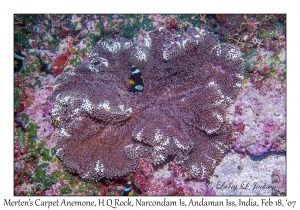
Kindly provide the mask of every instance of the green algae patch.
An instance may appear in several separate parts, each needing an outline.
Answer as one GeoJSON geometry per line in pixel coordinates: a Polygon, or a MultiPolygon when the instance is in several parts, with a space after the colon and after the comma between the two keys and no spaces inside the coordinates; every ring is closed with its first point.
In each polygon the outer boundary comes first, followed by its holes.
{"type": "Polygon", "coordinates": [[[62,161],[59,159],[57,159],[57,163],[60,165],[62,165],[62,161]]]}
{"type": "Polygon", "coordinates": [[[182,21],[185,29],[188,30],[191,26],[192,24],[195,27],[200,27],[201,21],[200,22],[200,17],[199,15],[191,14],[183,14],[179,16],[182,21]],[[191,24],[188,24],[189,23],[191,24]]]}
{"type": "Polygon", "coordinates": [[[56,170],[53,176],[55,178],[59,179],[62,173],[63,172],[57,171],[56,170]]]}
{"type": "Polygon", "coordinates": [[[101,31],[98,33],[89,33],[88,36],[90,38],[95,42],[99,41],[101,39],[102,33],[100,28],[99,30],[101,31]]]}
{"type": "Polygon", "coordinates": [[[40,142],[38,143],[37,144],[37,149],[40,154],[42,154],[42,149],[44,148],[45,144],[44,142],[40,142]]]}
{"type": "MultiPolygon", "coordinates": [[[[257,55],[257,50],[254,48],[252,48],[246,52],[243,56],[243,57],[245,60],[249,60],[253,57],[257,55]]],[[[250,45],[247,44],[246,43],[243,49],[247,49],[245,48],[250,45]]]]}
{"type": "Polygon", "coordinates": [[[33,131],[28,132],[28,136],[29,138],[33,137],[37,137],[37,130],[33,130],[33,131]]]}
{"type": "Polygon", "coordinates": [[[85,191],[86,195],[90,195],[91,193],[90,189],[86,189],[85,191]]]}
{"type": "Polygon", "coordinates": [[[32,137],[29,137],[27,140],[27,147],[30,149],[34,149],[36,146],[36,138],[37,140],[36,136],[32,137]]]}
{"type": "Polygon", "coordinates": [[[62,188],[60,189],[60,193],[64,195],[68,195],[68,194],[72,193],[72,189],[71,189],[68,187],[64,188],[62,188]]]}
{"type": "Polygon", "coordinates": [[[36,80],[35,83],[35,85],[38,85],[39,89],[42,85],[40,80],[36,80]]]}
{"type": "Polygon", "coordinates": [[[15,101],[20,99],[21,94],[19,88],[15,87],[14,88],[14,99],[15,101]]]}
{"type": "Polygon", "coordinates": [[[55,155],[56,154],[56,150],[54,146],[52,149],[51,147],[51,155],[55,155]]]}
{"type": "Polygon", "coordinates": [[[153,21],[149,19],[149,15],[145,15],[143,19],[142,25],[141,26],[143,30],[147,31],[151,31],[155,29],[154,23],[153,21]]]}
{"type": "Polygon", "coordinates": [[[37,158],[35,158],[34,161],[35,164],[38,164],[39,163],[39,159],[37,158]]]}
{"type": "Polygon", "coordinates": [[[22,121],[26,124],[25,125],[27,124],[29,120],[29,116],[24,113],[21,115],[21,117],[22,121]]]}
{"type": "Polygon", "coordinates": [[[36,124],[35,124],[31,122],[31,124],[30,122],[26,128],[27,133],[28,132],[35,131],[37,130],[37,128],[36,124]]]}
{"type": "Polygon", "coordinates": [[[59,171],[55,171],[55,172],[52,177],[53,177],[53,183],[57,183],[60,179],[62,174],[63,173],[59,171]]]}
{"type": "Polygon", "coordinates": [[[179,29],[175,31],[174,34],[179,35],[181,35],[185,32],[181,29],[179,29]]]}
{"type": "Polygon", "coordinates": [[[258,38],[263,39],[267,37],[271,37],[271,34],[267,31],[259,31],[258,34],[258,38]]]}
{"type": "Polygon", "coordinates": [[[14,87],[14,110],[15,110],[19,109],[20,105],[20,104],[19,100],[21,95],[19,89],[16,87],[14,87]]]}
{"type": "Polygon", "coordinates": [[[36,178],[38,181],[42,181],[45,175],[46,175],[46,171],[42,169],[44,169],[47,165],[48,167],[49,163],[43,163],[39,165],[36,169],[36,178]]]}
{"type": "Polygon", "coordinates": [[[122,30],[119,35],[122,37],[128,38],[132,38],[136,32],[135,28],[136,29],[137,28],[133,25],[128,24],[124,27],[126,28],[122,30]]]}
{"type": "Polygon", "coordinates": [[[45,176],[42,183],[43,183],[43,188],[46,189],[50,189],[52,185],[54,182],[53,183],[53,178],[50,176],[45,176]]]}
{"type": "Polygon", "coordinates": [[[25,138],[26,140],[25,136],[25,132],[21,129],[23,128],[20,128],[20,127],[16,130],[15,135],[17,139],[20,143],[21,148],[22,147],[25,146],[25,138]]]}
{"type": "Polygon", "coordinates": [[[121,23],[119,27],[120,27],[121,31],[119,34],[119,36],[127,38],[132,38],[136,33],[137,35],[139,28],[140,30],[140,26],[139,21],[134,18],[129,18],[131,19],[127,19],[127,21],[121,23]]]}
{"type": "Polygon", "coordinates": [[[72,176],[72,175],[67,172],[63,172],[62,174],[62,178],[65,180],[71,180],[72,176]]]}
{"type": "Polygon", "coordinates": [[[49,154],[50,150],[49,152],[49,149],[45,148],[44,147],[41,151],[43,157],[42,158],[43,162],[44,161],[50,162],[52,159],[52,158],[49,154]]]}
{"type": "Polygon", "coordinates": [[[73,188],[78,185],[78,181],[73,177],[70,181],[70,184],[73,188]]]}
{"type": "Polygon", "coordinates": [[[82,185],[80,185],[77,190],[77,191],[75,192],[80,193],[84,192],[84,186],[82,185]]]}
{"type": "Polygon", "coordinates": [[[40,183],[39,183],[36,185],[36,189],[40,191],[41,191],[45,190],[43,189],[43,185],[40,183]]]}
{"type": "Polygon", "coordinates": [[[33,158],[37,158],[39,153],[38,152],[37,150],[31,150],[30,152],[30,156],[33,158]]]}
{"type": "Polygon", "coordinates": [[[110,34],[104,35],[102,39],[102,41],[108,41],[112,39],[113,38],[113,34],[112,33],[110,34]]]}
{"type": "Polygon", "coordinates": [[[20,105],[20,103],[17,99],[17,101],[14,101],[14,110],[15,110],[19,109],[20,105]]]}
{"type": "Polygon", "coordinates": [[[93,194],[95,196],[97,196],[100,191],[99,189],[94,189],[93,194]]]}
{"type": "Polygon", "coordinates": [[[250,72],[251,70],[251,65],[249,61],[247,61],[244,66],[244,72],[250,72]]]}

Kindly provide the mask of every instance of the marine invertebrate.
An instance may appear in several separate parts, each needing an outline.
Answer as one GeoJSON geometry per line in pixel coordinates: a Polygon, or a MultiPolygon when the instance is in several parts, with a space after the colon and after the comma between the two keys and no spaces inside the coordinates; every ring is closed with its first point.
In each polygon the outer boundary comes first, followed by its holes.
{"type": "Polygon", "coordinates": [[[67,53],[63,53],[57,56],[57,57],[53,62],[50,68],[51,72],[53,72],[54,76],[56,76],[62,73],[63,72],[63,68],[66,63],[68,60],[68,53],[66,52],[67,53]]]}
{"type": "Polygon", "coordinates": [[[58,156],[70,170],[78,173],[83,179],[98,180],[105,177],[123,176],[135,170],[143,159],[155,164],[164,164],[170,158],[183,166],[194,177],[201,179],[208,177],[222,158],[230,142],[231,128],[226,121],[225,110],[235,99],[242,85],[242,71],[243,63],[240,52],[236,47],[226,44],[220,44],[214,35],[197,28],[190,28],[180,39],[175,39],[174,35],[164,28],[160,28],[151,32],[140,32],[139,42],[122,38],[111,41],[101,41],[91,54],[89,63],[84,63],[77,67],[73,73],[63,73],[57,77],[53,90],[55,102],[52,112],[52,117],[60,121],[60,136],[56,147],[58,156]],[[130,68],[134,65],[140,70],[144,79],[144,87],[143,92],[130,92],[128,82],[131,73],[130,68]]]}

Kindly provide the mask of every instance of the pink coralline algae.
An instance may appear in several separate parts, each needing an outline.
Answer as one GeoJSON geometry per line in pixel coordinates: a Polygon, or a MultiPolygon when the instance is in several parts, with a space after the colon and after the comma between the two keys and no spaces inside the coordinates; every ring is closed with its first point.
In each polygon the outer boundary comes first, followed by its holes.
{"type": "Polygon", "coordinates": [[[286,195],[286,175],[284,173],[280,173],[280,171],[276,169],[275,169],[272,174],[272,184],[274,187],[274,189],[272,193],[274,195],[286,195]]]}
{"type": "Polygon", "coordinates": [[[208,185],[207,185],[205,181],[200,182],[192,179],[188,172],[186,170],[175,163],[174,162],[170,163],[163,168],[155,171],[152,165],[148,161],[143,161],[137,170],[132,177],[134,185],[140,190],[142,195],[147,196],[152,196],[154,195],[159,196],[178,195],[176,196],[185,195],[197,195],[206,196],[215,195],[214,189],[208,185]]]}
{"type": "MultiPolygon", "coordinates": [[[[28,94],[27,99],[31,98],[30,99],[30,103],[25,103],[24,110],[20,113],[18,115],[26,114],[30,117],[30,121],[38,124],[37,137],[42,141],[48,142],[50,145],[49,139],[53,134],[57,135],[55,129],[52,125],[52,120],[50,115],[54,102],[54,101],[50,99],[54,82],[54,79],[52,75],[48,75],[40,78],[41,83],[41,87],[39,89],[36,85],[36,88],[26,88],[31,91],[26,94],[28,94]]],[[[39,74],[34,74],[26,81],[30,82],[26,85],[30,86],[28,87],[33,86],[36,81],[34,78],[39,74]]],[[[25,125],[18,116],[17,119],[25,129],[25,125]]]]}
{"type": "Polygon", "coordinates": [[[53,90],[55,102],[52,112],[52,117],[60,122],[60,134],[56,147],[58,156],[69,170],[78,173],[83,179],[98,180],[104,177],[108,178],[126,175],[136,170],[142,159],[156,165],[164,165],[170,158],[189,172],[191,176],[200,179],[206,179],[222,159],[231,141],[231,127],[227,121],[225,109],[233,103],[242,85],[242,77],[243,62],[240,51],[236,47],[226,44],[220,44],[215,36],[203,30],[196,28],[190,28],[180,39],[175,39],[174,35],[165,28],[160,28],[151,32],[140,31],[138,41],[122,38],[110,41],[101,41],[90,56],[90,62],[81,64],[71,73],[63,73],[57,77],[53,90]],[[144,89],[142,93],[129,92],[130,67],[136,65],[140,70],[144,79],[144,89]]]}
{"type": "MultiPolygon", "coordinates": [[[[236,140],[233,144],[233,148],[240,152],[248,152],[254,155],[261,155],[269,151],[283,152],[287,149],[285,148],[286,136],[286,122],[285,118],[286,114],[285,95],[285,84],[279,80],[285,69],[285,65],[274,66],[277,72],[272,78],[260,78],[255,72],[247,82],[244,89],[241,92],[233,106],[234,110],[230,111],[234,114],[233,124],[235,133],[234,137],[236,140]]],[[[253,59],[264,57],[266,61],[262,60],[258,65],[258,71],[266,69],[267,61],[270,62],[272,53],[264,52],[265,56],[259,55],[253,59]]]]}

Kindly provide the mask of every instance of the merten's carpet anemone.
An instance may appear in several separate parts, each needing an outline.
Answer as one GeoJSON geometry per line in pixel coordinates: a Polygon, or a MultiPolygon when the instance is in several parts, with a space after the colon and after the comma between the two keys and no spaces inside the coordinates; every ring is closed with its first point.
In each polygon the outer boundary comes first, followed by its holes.
{"type": "Polygon", "coordinates": [[[71,73],[63,73],[57,77],[53,93],[56,98],[51,117],[60,121],[60,136],[56,147],[57,154],[67,168],[79,174],[82,178],[90,180],[98,180],[104,177],[110,178],[116,176],[126,175],[136,170],[141,160],[147,160],[154,164],[163,164],[170,158],[187,169],[192,176],[200,179],[207,178],[221,160],[231,141],[232,128],[226,120],[225,109],[234,101],[240,90],[243,82],[243,60],[237,47],[227,44],[220,44],[216,36],[198,28],[190,28],[182,38],[176,38],[164,27],[148,33],[141,31],[137,40],[119,39],[111,41],[102,41],[91,54],[89,63],[83,63],[71,73]],[[132,86],[129,82],[132,66],[136,66],[140,71],[143,78],[143,92],[135,92],[129,91],[132,86]]]}

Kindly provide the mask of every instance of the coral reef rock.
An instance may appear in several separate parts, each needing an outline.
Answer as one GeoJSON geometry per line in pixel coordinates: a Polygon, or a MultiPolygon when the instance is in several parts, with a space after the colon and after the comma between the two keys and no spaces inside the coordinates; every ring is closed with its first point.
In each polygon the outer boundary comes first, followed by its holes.
{"type": "Polygon", "coordinates": [[[56,147],[58,156],[69,170],[76,172],[84,179],[93,180],[98,180],[104,177],[108,178],[125,175],[137,169],[141,160],[146,160],[155,165],[160,164],[165,164],[169,158],[181,165],[195,178],[203,179],[211,175],[215,167],[222,159],[231,142],[232,128],[226,120],[226,108],[233,103],[241,88],[243,80],[243,61],[240,51],[236,47],[226,44],[220,44],[216,36],[198,28],[191,28],[180,38],[175,38],[173,34],[163,27],[150,32],[140,31],[137,39],[126,39],[122,38],[109,41],[100,41],[90,56],[90,61],[80,65],[71,73],[63,73],[57,77],[53,90],[55,102],[52,112],[52,117],[60,122],[60,136],[56,147]],[[135,93],[128,91],[133,86],[129,82],[131,72],[130,68],[134,65],[139,68],[143,76],[144,86],[143,92],[135,93]]]}
{"type": "Polygon", "coordinates": [[[134,185],[138,188],[143,196],[168,196],[172,195],[178,196],[187,195],[210,196],[215,195],[214,189],[205,182],[207,181],[197,181],[190,176],[187,171],[175,163],[173,162],[167,164],[162,168],[155,171],[153,167],[149,162],[143,161],[137,170],[132,177],[134,185]]]}
{"type": "MultiPolygon", "coordinates": [[[[264,80],[264,86],[258,84],[259,77],[254,74],[252,74],[254,78],[247,79],[243,89],[240,93],[235,102],[230,108],[233,109],[228,113],[233,113],[233,121],[235,132],[233,136],[236,140],[232,145],[235,150],[239,152],[248,152],[253,155],[260,156],[269,151],[278,152],[286,152],[286,89],[285,82],[281,81],[281,77],[285,74],[286,66],[282,64],[275,67],[276,72],[274,76],[264,80]]],[[[264,67],[267,66],[267,62],[271,62],[275,63],[275,59],[271,57],[274,53],[267,52],[263,54],[266,60],[260,64],[264,67]]],[[[278,55],[283,58],[281,62],[285,62],[285,50],[278,55]]],[[[262,57],[263,56],[259,55],[253,58],[262,57]]],[[[230,119],[230,114],[227,115],[230,119]]]]}
{"type": "Polygon", "coordinates": [[[277,169],[275,169],[272,174],[272,182],[273,190],[272,195],[280,196],[285,195],[286,195],[286,174],[281,172],[277,169]]]}
{"type": "Polygon", "coordinates": [[[216,168],[213,176],[211,176],[210,184],[216,190],[216,195],[223,196],[233,195],[236,196],[251,196],[255,195],[268,196],[273,195],[276,193],[285,193],[285,183],[286,165],[285,167],[286,157],[283,155],[278,155],[276,154],[267,156],[266,154],[260,157],[254,156],[247,156],[241,159],[242,155],[234,152],[235,153],[229,153],[216,168]]]}

